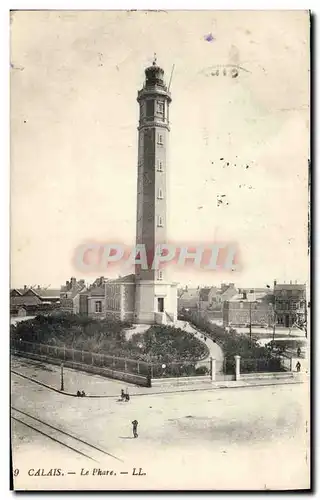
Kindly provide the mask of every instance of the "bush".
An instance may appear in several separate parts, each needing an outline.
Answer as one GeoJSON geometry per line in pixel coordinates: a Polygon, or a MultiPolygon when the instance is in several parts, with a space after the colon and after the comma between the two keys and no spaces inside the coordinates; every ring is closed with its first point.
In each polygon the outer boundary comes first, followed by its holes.
{"type": "Polygon", "coordinates": [[[246,372],[265,371],[277,371],[281,370],[279,358],[274,357],[269,348],[260,346],[254,338],[250,340],[249,336],[243,334],[239,334],[231,328],[229,332],[224,328],[214,324],[204,317],[200,317],[196,314],[192,313],[186,314],[186,319],[192,323],[197,328],[202,331],[215,342],[221,346],[225,356],[225,373],[229,374],[234,373],[235,367],[235,363],[234,356],[237,355],[241,356],[241,370],[246,372]]]}
{"type": "MultiPolygon", "coordinates": [[[[151,326],[145,333],[133,335],[130,340],[126,340],[125,331],[131,324],[108,319],[98,319],[72,314],[61,314],[52,316],[40,316],[11,327],[11,338],[25,341],[75,349],[79,350],[142,361],[146,363],[152,363],[154,371],[160,376],[164,377],[162,365],[164,362],[168,366],[165,376],[181,376],[196,373],[194,362],[209,355],[209,351],[206,345],[197,339],[192,334],[170,326],[151,326]]],[[[116,369],[124,369],[124,360],[115,360],[114,365],[116,369]]],[[[127,363],[128,371],[136,372],[136,363],[127,363]]],[[[67,357],[72,358],[72,354],[67,352],[67,357]]],[[[143,371],[145,365],[141,364],[141,368],[143,371]]],[[[86,355],[83,362],[87,361],[86,355]]]]}
{"type": "Polygon", "coordinates": [[[196,374],[199,375],[207,375],[209,372],[208,368],[205,366],[198,366],[200,367],[196,368],[196,374]]]}

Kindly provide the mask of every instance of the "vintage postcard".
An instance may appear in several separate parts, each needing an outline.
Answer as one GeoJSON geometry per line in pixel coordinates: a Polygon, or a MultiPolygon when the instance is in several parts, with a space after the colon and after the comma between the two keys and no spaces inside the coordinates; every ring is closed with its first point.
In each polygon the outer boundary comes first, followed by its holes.
{"type": "Polygon", "coordinates": [[[11,162],[11,272],[10,297],[11,417],[12,486],[14,490],[308,490],[310,486],[310,328],[309,257],[310,235],[310,17],[309,11],[16,11],[10,12],[11,162]]]}

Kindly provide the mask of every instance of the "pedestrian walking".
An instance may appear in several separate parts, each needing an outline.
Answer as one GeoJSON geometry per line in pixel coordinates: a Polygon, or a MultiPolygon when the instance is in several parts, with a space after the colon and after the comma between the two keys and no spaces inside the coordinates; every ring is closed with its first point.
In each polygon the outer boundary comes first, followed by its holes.
{"type": "Polygon", "coordinates": [[[296,368],[297,372],[300,372],[301,368],[301,365],[299,361],[298,361],[296,365],[296,368]]]}
{"type": "Polygon", "coordinates": [[[138,421],[137,420],[133,420],[135,421],[132,421],[133,430],[133,434],[134,438],[137,438],[138,436],[137,429],[138,425],[138,421]]]}

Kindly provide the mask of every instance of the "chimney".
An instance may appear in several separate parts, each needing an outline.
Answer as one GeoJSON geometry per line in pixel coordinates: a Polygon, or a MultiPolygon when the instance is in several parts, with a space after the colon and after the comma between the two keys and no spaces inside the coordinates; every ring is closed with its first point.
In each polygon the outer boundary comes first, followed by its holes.
{"type": "Polygon", "coordinates": [[[292,280],[290,280],[290,286],[292,284],[292,280]]]}
{"type": "Polygon", "coordinates": [[[71,277],[70,284],[71,282],[71,287],[74,287],[76,284],[76,278],[75,277],[71,277]]]}
{"type": "Polygon", "coordinates": [[[40,285],[38,285],[37,288],[37,290],[40,290],[40,285]]]}
{"type": "Polygon", "coordinates": [[[277,281],[275,279],[274,282],[274,288],[277,284],[277,281]]]}
{"type": "Polygon", "coordinates": [[[247,292],[245,291],[243,291],[243,299],[245,299],[246,301],[247,297],[247,292]]]}
{"type": "Polygon", "coordinates": [[[24,285],[24,291],[28,290],[27,289],[27,285],[24,285]]]}

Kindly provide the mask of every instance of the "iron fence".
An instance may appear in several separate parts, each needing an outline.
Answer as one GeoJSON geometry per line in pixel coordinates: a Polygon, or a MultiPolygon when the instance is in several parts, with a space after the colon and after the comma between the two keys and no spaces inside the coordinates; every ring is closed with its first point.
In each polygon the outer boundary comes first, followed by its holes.
{"type": "Polygon", "coordinates": [[[68,361],[110,369],[115,371],[126,372],[139,375],[148,376],[150,372],[150,368],[148,363],[140,360],[134,360],[126,358],[107,355],[102,353],[97,353],[74,349],[61,346],[55,346],[11,339],[11,349],[33,354],[44,355],[64,361],[68,361]]]}
{"type": "Polygon", "coordinates": [[[240,373],[246,373],[267,372],[278,372],[285,371],[282,363],[280,358],[240,358],[240,373]]]}
{"type": "Polygon", "coordinates": [[[159,363],[150,363],[150,374],[151,378],[175,378],[197,376],[211,375],[211,365],[210,361],[205,361],[192,360],[188,361],[181,362],[159,363]]]}
{"type": "Polygon", "coordinates": [[[116,371],[146,376],[152,378],[180,377],[211,375],[211,366],[210,361],[203,361],[193,360],[189,361],[165,363],[163,362],[149,363],[145,361],[107,355],[103,353],[97,353],[60,346],[55,346],[31,342],[21,341],[18,339],[11,339],[11,349],[33,354],[43,355],[63,361],[68,361],[110,369],[116,371]]]}

